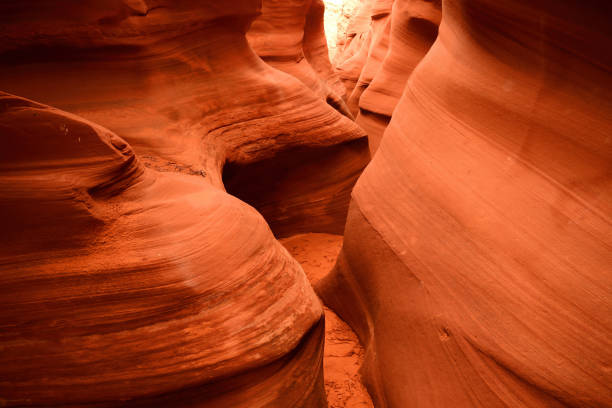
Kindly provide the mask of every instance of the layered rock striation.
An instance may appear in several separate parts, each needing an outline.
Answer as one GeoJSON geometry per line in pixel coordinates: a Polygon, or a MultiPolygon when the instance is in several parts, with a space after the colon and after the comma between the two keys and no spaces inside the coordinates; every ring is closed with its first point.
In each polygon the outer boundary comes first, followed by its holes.
{"type": "Polygon", "coordinates": [[[309,231],[342,232],[351,187],[369,158],[365,133],[295,78],[264,63],[249,46],[245,35],[259,11],[259,2],[248,0],[222,5],[214,1],[76,1],[0,4],[0,87],[3,91],[0,101],[0,202],[3,231],[0,259],[5,271],[0,279],[0,383],[2,403],[7,406],[163,406],[325,407],[322,372],[323,309],[299,266],[274,237],[309,231]],[[333,177],[312,171],[325,168],[333,177]]]}
{"type": "Polygon", "coordinates": [[[324,15],[325,7],[322,0],[264,0],[262,6],[261,15],[255,20],[250,29],[247,36],[251,45],[257,54],[270,65],[294,76],[341,113],[348,115],[348,111],[344,101],[345,95],[345,90],[337,74],[332,68],[329,58],[328,50],[324,27],[324,15]]]}
{"type": "Polygon", "coordinates": [[[250,22],[258,13],[258,1],[236,3],[233,8],[205,3],[200,7],[186,0],[169,7],[149,4],[147,13],[134,10],[124,2],[92,1],[74,8],[76,15],[69,18],[58,10],[55,14],[43,8],[9,8],[3,15],[3,36],[0,45],[0,88],[11,93],[56,106],[107,127],[129,142],[142,157],[146,166],[162,170],[175,170],[206,175],[211,184],[224,189],[223,178],[229,192],[249,202],[264,215],[278,236],[307,231],[341,233],[352,184],[369,159],[364,132],[293,77],[270,67],[253,52],[245,38],[250,22]],[[336,176],[329,178],[312,171],[317,168],[336,176]],[[294,183],[295,178],[304,179],[304,183],[294,183]]]}
{"type": "MultiPolygon", "coordinates": [[[[356,121],[368,134],[371,153],[374,154],[379,144],[385,129],[402,94],[407,81],[414,69],[425,55],[436,39],[441,16],[441,1],[407,0],[394,0],[390,21],[390,34],[388,50],[381,64],[375,59],[371,65],[379,65],[375,72],[368,75],[370,79],[364,82],[365,88],[357,100],[359,111],[356,121]]],[[[372,55],[380,55],[384,46],[379,46],[372,55]]]]}
{"type": "Polygon", "coordinates": [[[370,20],[371,22],[369,35],[370,39],[367,51],[364,49],[361,55],[365,57],[357,80],[355,86],[352,90],[347,103],[352,114],[356,117],[359,111],[359,101],[362,94],[376,75],[382,62],[386,55],[388,50],[391,18],[390,17],[393,0],[377,0],[372,3],[370,20]]]}
{"type": "Polygon", "coordinates": [[[355,9],[355,13],[348,23],[346,31],[346,37],[342,50],[338,53],[334,62],[334,66],[346,90],[346,94],[350,96],[357,83],[362,69],[366,61],[371,42],[371,18],[372,2],[369,0],[364,0],[355,9]]]}
{"type": "Polygon", "coordinates": [[[610,75],[611,59],[605,50],[611,36],[607,3],[600,1],[584,2],[444,0],[438,38],[410,76],[376,154],[355,187],[342,250],[333,275],[317,286],[323,300],[355,328],[366,348],[366,379],[379,407],[600,407],[612,405],[610,385],[611,338],[612,236],[612,175],[610,75]]]}
{"type": "Polygon", "coordinates": [[[322,309],[300,267],[276,241],[260,213],[207,182],[201,176],[148,170],[125,141],[103,128],[74,115],[2,93],[0,123],[3,139],[0,170],[2,237],[0,256],[4,271],[0,280],[1,395],[5,406],[246,406],[326,406],[322,385],[322,309]],[[296,385],[293,375],[303,379],[296,385]]]}

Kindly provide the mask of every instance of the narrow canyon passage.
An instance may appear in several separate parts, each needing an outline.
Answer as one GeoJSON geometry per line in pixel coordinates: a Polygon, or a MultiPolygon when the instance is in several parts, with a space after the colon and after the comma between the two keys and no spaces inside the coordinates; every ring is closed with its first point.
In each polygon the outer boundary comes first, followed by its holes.
{"type": "MultiPolygon", "coordinates": [[[[362,382],[359,370],[363,363],[364,351],[356,335],[349,326],[328,307],[324,307],[326,323],[323,364],[324,368],[325,386],[329,408],[372,408],[373,404],[369,395],[362,382]]],[[[315,285],[323,278],[329,274],[335,263],[342,244],[342,236],[329,234],[311,233],[309,234],[300,234],[279,240],[291,254],[302,266],[311,284],[315,285]]]]}
{"type": "Polygon", "coordinates": [[[0,408],[611,408],[612,404],[612,120],[612,10],[607,0],[118,0],[0,0],[0,408]]]}

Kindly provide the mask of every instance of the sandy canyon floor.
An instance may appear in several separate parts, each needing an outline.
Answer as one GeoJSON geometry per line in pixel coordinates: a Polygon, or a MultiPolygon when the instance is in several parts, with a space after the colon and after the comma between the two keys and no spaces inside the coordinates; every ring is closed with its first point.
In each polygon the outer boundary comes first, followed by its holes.
{"type": "MultiPolygon", "coordinates": [[[[330,408],[372,408],[373,404],[369,395],[360,378],[359,369],[362,365],[364,352],[355,333],[351,329],[342,319],[329,308],[324,307],[326,318],[324,364],[325,388],[330,408]]],[[[331,271],[342,245],[343,236],[327,234],[310,233],[297,235],[279,240],[285,247],[302,266],[311,283],[314,284],[331,271]]]]}

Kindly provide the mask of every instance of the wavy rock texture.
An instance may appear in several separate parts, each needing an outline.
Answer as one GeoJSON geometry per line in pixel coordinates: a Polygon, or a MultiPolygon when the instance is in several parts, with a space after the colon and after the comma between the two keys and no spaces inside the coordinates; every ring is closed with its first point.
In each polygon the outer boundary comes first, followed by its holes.
{"type": "Polygon", "coordinates": [[[258,1],[237,1],[230,7],[214,1],[71,1],[0,4],[0,89],[61,107],[72,114],[4,93],[0,102],[0,125],[3,138],[0,153],[0,215],[3,226],[0,260],[5,270],[0,278],[0,402],[7,406],[276,406],[325,407],[321,366],[323,335],[322,309],[300,267],[276,241],[265,221],[279,237],[305,231],[341,232],[352,185],[369,158],[364,132],[291,76],[267,66],[250,48],[244,35],[258,11],[258,1]],[[224,189],[249,202],[264,215],[227,193],[224,189]]]}
{"type": "Polygon", "coordinates": [[[611,375],[612,331],[610,292],[612,288],[612,175],[610,75],[611,57],[605,50],[610,39],[609,5],[602,1],[587,2],[444,0],[438,39],[412,74],[374,158],[355,187],[342,250],[333,275],[317,287],[326,302],[355,328],[366,347],[367,382],[380,407],[612,407],[611,375]]]}
{"type": "Polygon", "coordinates": [[[347,95],[351,95],[356,85],[363,67],[366,61],[371,42],[371,14],[373,5],[371,0],[365,0],[361,4],[357,12],[350,21],[347,30],[347,38],[341,53],[338,53],[337,59],[334,63],[335,68],[339,75],[340,79],[345,87],[347,95]]]}
{"type": "Polygon", "coordinates": [[[263,60],[274,67],[290,74],[297,78],[332,106],[344,114],[348,113],[344,102],[345,90],[337,75],[332,68],[329,59],[327,44],[324,28],[324,12],[325,8],[322,0],[264,0],[261,15],[255,20],[250,29],[247,36],[252,47],[263,60]]]}
{"type": "Polygon", "coordinates": [[[382,62],[386,55],[388,50],[391,20],[390,16],[393,0],[377,0],[372,4],[371,14],[370,43],[364,63],[355,86],[352,91],[348,99],[347,104],[352,115],[356,117],[359,112],[359,101],[363,92],[368,86],[378,71],[382,62]]]}
{"type": "MultiPolygon", "coordinates": [[[[425,55],[436,39],[441,16],[441,1],[410,0],[394,0],[390,26],[390,36],[388,50],[373,79],[366,83],[366,88],[358,99],[359,113],[355,121],[368,133],[370,150],[373,156],[377,148],[394,110],[402,94],[406,83],[413,70],[425,55]]],[[[371,56],[380,55],[382,50],[375,50],[371,56]]]]}
{"type": "Polygon", "coordinates": [[[15,7],[4,10],[0,46],[0,89],[70,111],[111,129],[130,143],[141,154],[146,165],[161,170],[181,171],[190,174],[205,174],[213,185],[223,187],[223,180],[229,192],[250,203],[263,214],[279,237],[301,232],[342,233],[352,185],[369,159],[365,134],[352,122],[335,111],[294,78],[270,67],[253,53],[243,35],[257,12],[257,1],[238,2],[232,9],[210,3],[198,4],[186,0],[157,8],[150,4],[148,13],[134,11],[122,2],[103,2],[79,3],[70,16],[40,7],[15,7]]]}
{"type": "Polygon", "coordinates": [[[4,406],[200,406],[321,406],[326,406],[322,386],[322,310],[300,267],[277,242],[261,216],[255,210],[206,182],[200,175],[161,173],[145,168],[127,143],[106,129],[67,113],[3,93],[0,99],[0,127],[3,137],[0,172],[2,236],[0,257],[4,271],[0,279],[0,345],[0,388],[4,406]],[[298,385],[293,378],[296,374],[303,378],[298,385]]]}

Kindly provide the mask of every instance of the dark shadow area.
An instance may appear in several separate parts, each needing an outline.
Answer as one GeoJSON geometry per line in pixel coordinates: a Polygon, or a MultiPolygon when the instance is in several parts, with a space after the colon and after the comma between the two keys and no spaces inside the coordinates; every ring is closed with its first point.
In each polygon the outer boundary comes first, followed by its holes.
{"type": "Polygon", "coordinates": [[[369,161],[368,141],[366,137],[327,147],[301,147],[282,152],[268,159],[249,164],[227,163],[223,170],[223,182],[228,193],[251,205],[263,215],[277,238],[285,237],[300,233],[315,232],[342,234],[347,214],[351,191],[357,179],[369,161]]]}

